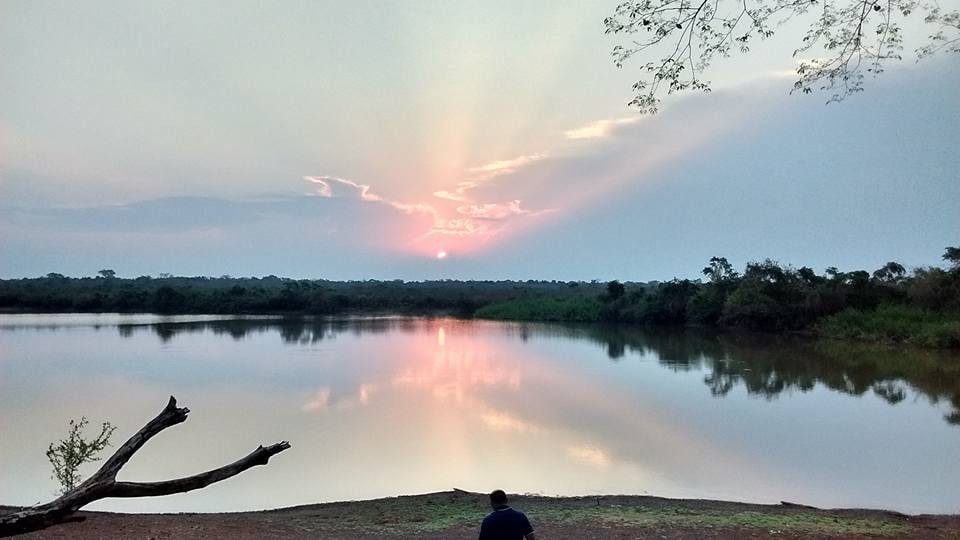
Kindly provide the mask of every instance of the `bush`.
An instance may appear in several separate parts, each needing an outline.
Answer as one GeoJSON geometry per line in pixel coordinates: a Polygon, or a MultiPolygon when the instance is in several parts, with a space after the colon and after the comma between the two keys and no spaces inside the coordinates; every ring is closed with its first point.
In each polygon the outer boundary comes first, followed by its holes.
{"type": "Polygon", "coordinates": [[[115,429],[109,422],[103,422],[100,434],[92,440],[86,440],[82,433],[89,422],[84,416],[80,421],[69,420],[70,429],[67,438],[61,440],[55,445],[51,443],[48,448],[46,455],[52,466],[54,473],[52,477],[61,484],[61,493],[65,494],[75,489],[80,483],[82,479],[79,473],[79,467],[85,463],[98,461],[102,459],[97,455],[109,444],[109,440],[115,429]]]}
{"type": "Polygon", "coordinates": [[[915,344],[927,347],[942,348],[960,348],[960,321],[947,321],[939,323],[930,324],[923,328],[914,339],[915,344]]]}
{"type": "Polygon", "coordinates": [[[708,286],[699,291],[696,295],[691,298],[687,307],[687,317],[690,321],[698,324],[713,325],[717,324],[722,315],[726,297],[724,293],[716,287],[708,286]]]}
{"type": "Polygon", "coordinates": [[[755,288],[740,288],[730,295],[724,306],[721,321],[723,325],[740,326],[757,329],[772,329],[779,325],[780,306],[772,299],[755,288]]]}

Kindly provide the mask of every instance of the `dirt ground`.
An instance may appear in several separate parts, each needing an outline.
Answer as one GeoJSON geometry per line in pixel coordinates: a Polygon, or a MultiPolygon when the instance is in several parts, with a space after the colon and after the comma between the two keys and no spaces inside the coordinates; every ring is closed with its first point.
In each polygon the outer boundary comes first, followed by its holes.
{"type": "MultiPolygon", "coordinates": [[[[683,500],[636,496],[564,497],[513,496],[510,505],[527,513],[541,538],[604,539],[653,538],[673,539],[688,538],[740,539],[745,538],[960,538],[960,515],[937,516],[933,515],[911,516],[878,510],[826,510],[784,505],[759,505],[703,500],[683,500]]],[[[485,495],[456,490],[447,492],[364,501],[319,504],[256,512],[201,514],[129,514],[79,512],[84,521],[63,524],[21,536],[25,539],[82,539],[121,538],[141,539],[222,538],[231,540],[297,538],[386,539],[393,538],[476,539],[482,517],[489,511],[485,495]]]]}

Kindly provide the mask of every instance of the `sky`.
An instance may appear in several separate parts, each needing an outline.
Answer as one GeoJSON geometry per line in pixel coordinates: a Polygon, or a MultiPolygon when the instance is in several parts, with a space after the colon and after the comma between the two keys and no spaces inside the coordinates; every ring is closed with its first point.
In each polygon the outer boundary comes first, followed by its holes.
{"type": "Polygon", "coordinates": [[[909,38],[904,60],[877,78],[868,77],[865,91],[838,104],[825,105],[827,94],[789,95],[801,28],[790,25],[747,55],[717,62],[707,74],[713,93],[670,96],[656,116],[641,116],[627,106],[642,59],[616,69],[609,54],[619,40],[602,32],[616,1],[352,2],[60,2],[3,0],[0,14],[0,277],[38,276],[51,272],[85,276],[110,267],[120,275],[268,275],[336,279],[615,279],[643,281],[697,276],[710,256],[724,256],[737,266],[768,257],[789,265],[872,270],[893,259],[911,267],[939,264],[945,246],[960,244],[960,64],[953,55],[913,62],[909,38]]]}

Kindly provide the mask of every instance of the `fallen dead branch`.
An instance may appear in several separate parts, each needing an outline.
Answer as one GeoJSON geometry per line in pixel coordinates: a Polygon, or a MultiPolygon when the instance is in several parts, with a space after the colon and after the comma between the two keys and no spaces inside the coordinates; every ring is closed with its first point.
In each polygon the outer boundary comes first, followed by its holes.
{"type": "Polygon", "coordinates": [[[234,476],[254,466],[267,464],[272,456],[290,448],[289,442],[285,441],[265,447],[260,446],[248,455],[231,464],[192,476],[159,482],[119,482],[115,479],[119,471],[148,440],[165,429],[185,421],[189,412],[188,408],[178,408],[176,400],[172,395],[165,408],[120,447],[116,451],[97,472],[75,489],[48,503],[19,511],[11,514],[0,516],[0,536],[8,536],[41,529],[55,524],[78,519],[73,514],[85,505],[100,499],[114,497],[142,497],[166,495],[199,489],[234,476]]]}

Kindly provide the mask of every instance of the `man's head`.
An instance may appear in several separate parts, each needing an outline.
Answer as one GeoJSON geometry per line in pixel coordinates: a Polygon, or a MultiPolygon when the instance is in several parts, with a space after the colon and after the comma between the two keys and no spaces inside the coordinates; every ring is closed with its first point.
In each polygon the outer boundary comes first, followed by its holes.
{"type": "Polygon", "coordinates": [[[490,493],[490,500],[491,506],[495,508],[506,505],[508,500],[506,493],[502,490],[497,489],[490,493]]]}

